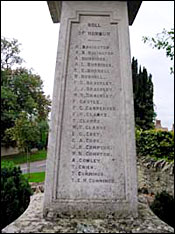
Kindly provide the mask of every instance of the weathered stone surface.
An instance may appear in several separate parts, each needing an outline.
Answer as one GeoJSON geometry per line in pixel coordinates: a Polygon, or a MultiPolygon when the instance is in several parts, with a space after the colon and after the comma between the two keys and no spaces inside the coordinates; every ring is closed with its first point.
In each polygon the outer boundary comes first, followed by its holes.
{"type": "Polygon", "coordinates": [[[75,215],[85,217],[102,217],[112,214],[118,217],[132,215],[137,217],[137,189],[135,143],[134,116],[133,102],[132,81],[130,61],[129,30],[128,22],[127,5],[127,1],[62,1],[62,6],[60,28],[60,36],[54,85],[53,100],[51,119],[51,129],[49,137],[48,150],[44,204],[44,214],[47,219],[49,215],[54,218],[56,214],[60,216],[71,215],[75,215]]]}
{"type": "MultiPolygon", "coordinates": [[[[52,19],[54,23],[56,23],[60,22],[61,10],[61,2],[63,1],[47,1],[51,16],[52,19]]],[[[129,21],[129,25],[132,25],[133,22],[139,9],[142,2],[143,1],[127,1],[128,9],[128,15],[129,21]]]]}
{"type": "Polygon", "coordinates": [[[138,181],[138,187],[139,191],[143,193],[154,194],[162,192],[164,190],[173,196],[174,196],[174,162],[169,163],[164,160],[161,160],[157,161],[153,159],[151,159],[147,157],[137,157],[137,161],[138,181]]]}
{"type": "Polygon", "coordinates": [[[27,210],[15,221],[2,230],[2,233],[174,233],[174,229],[162,221],[156,216],[153,213],[149,208],[147,203],[147,199],[143,195],[139,197],[138,218],[129,217],[124,219],[116,219],[112,216],[110,216],[105,219],[79,219],[72,217],[63,218],[59,218],[55,221],[46,221],[43,217],[42,211],[43,207],[43,193],[39,193],[32,196],[30,204],[27,210]]]}
{"type": "Polygon", "coordinates": [[[44,191],[44,182],[37,183],[35,182],[29,182],[30,185],[34,193],[43,193],[44,191]]]}
{"type": "MultiPolygon", "coordinates": [[[[173,196],[174,196],[174,162],[166,163],[166,161],[165,160],[161,160],[157,161],[147,157],[137,157],[137,166],[138,182],[138,186],[139,192],[145,194],[149,194],[148,198],[151,199],[154,199],[154,194],[159,193],[164,190],[173,196]],[[163,167],[167,167],[166,171],[163,167]],[[151,198],[151,194],[153,197],[151,198]]],[[[40,192],[44,192],[44,184],[42,183],[30,183],[33,190],[36,193],[40,192]]]]}

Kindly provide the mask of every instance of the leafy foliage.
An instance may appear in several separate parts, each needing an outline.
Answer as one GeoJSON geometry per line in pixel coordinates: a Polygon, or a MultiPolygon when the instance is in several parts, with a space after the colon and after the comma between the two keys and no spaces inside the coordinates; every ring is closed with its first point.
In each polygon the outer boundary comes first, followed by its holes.
{"type": "Polygon", "coordinates": [[[26,209],[27,208],[30,201],[30,196],[32,195],[32,191],[30,186],[28,182],[22,174],[20,167],[16,167],[12,162],[5,162],[7,163],[2,162],[1,167],[1,212],[0,210],[1,216],[1,229],[3,228],[12,222],[20,216],[26,209]]]}
{"type": "Polygon", "coordinates": [[[166,191],[162,191],[161,193],[156,194],[154,202],[152,203],[150,207],[157,216],[165,222],[174,228],[174,200],[173,196],[169,195],[166,191]]]}
{"type": "MultiPolygon", "coordinates": [[[[45,95],[43,91],[43,83],[39,75],[33,74],[31,71],[21,67],[12,70],[11,65],[19,64],[19,61],[23,60],[13,59],[13,63],[12,62],[7,66],[1,64],[1,127],[2,125],[1,134],[1,143],[6,146],[13,146],[15,143],[7,133],[7,129],[13,128],[15,124],[15,120],[18,119],[22,112],[26,112],[28,117],[31,121],[35,120],[38,124],[41,122],[47,124],[48,116],[50,109],[51,104],[50,97],[45,95]]],[[[17,42],[9,41],[5,39],[1,39],[1,43],[3,46],[1,53],[5,58],[7,57],[12,59],[10,56],[14,56],[18,55],[20,51],[18,47],[19,45],[17,42]]],[[[4,60],[3,64],[7,63],[4,60]]]]}
{"type": "Polygon", "coordinates": [[[149,77],[146,68],[141,69],[141,67],[140,67],[138,72],[138,64],[137,60],[133,56],[132,61],[132,77],[133,85],[134,101],[135,121],[136,127],[139,128],[146,130],[154,127],[154,123],[153,122],[156,116],[155,111],[154,113],[153,93],[153,89],[152,76],[150,73],[149,77]]]}
{"type": "Polygon", "coordinates": [[[29,151],[30,152],[32,148],[36,147],[38,142],[39,142],[39,137],[40,133],[36,121],[32,120],[29,119],[26,112],[21,112],[18,119],[15,120],[15,124],[14,127],[11,128],[6,130],[6,134],[8,135],[9,133],[9,138],[10,136],[12,140],[16,141],[17,145],[19,150],[27,152],[29,151]]]}
{"type": "Polygon", "coordinates": [[[49,126],[47,121],[42,120],[38,123],[38,127],[40,134],[39,138],[40,138],[38,143],[37,146],[38,149],[42,149],[45,148],[46,150],[47,146],[48,136],[49,126]]]}
{"type": "Polygon", "coordinates": [[[136,130],[136,143],[137,155],[140,156],[147,156],[154,157],[157,159],[161,159],[163,158],[172,161],[174,158],[174,132],[168,132],[160,130],[144,130],[146,131],[140,130],[136,130]]]}
{"type": "Polygon", "coordinates": [[[19,46],[22,44],[19,44],[17,39],[8,40],[5,38],[1,38],[1,70],[5,69],[9,69],[10,68],[14,65],[18,64],[19,65],[24,61],[19,55],[20,51],[19,46]]]}
{"type": "MultiPolygon", "coordinates": [[[[165,29],[160,33],[156,34],[156,36],[154,37],[148,37],[144,36],[143,39],[144,43],[149,43],[149,45],[153,48],[157,48],[158,50],[162,49],[165,50],[166,54],[166,56],[172,60],[174,59],[174,28],[173,28],[169,30],[169,31],[165,29]]],[[[170,70],[171,74],[174,73],[174,68],[172,67],[170,67],[170,70]]]]}

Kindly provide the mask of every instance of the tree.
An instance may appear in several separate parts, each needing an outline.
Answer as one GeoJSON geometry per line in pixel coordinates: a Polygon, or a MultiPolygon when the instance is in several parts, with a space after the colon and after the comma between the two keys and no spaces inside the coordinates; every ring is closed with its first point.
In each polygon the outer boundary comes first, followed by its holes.
{"type": "Polygon", "coordinates": [[[9,72],[8,70],[4,71],[1,71],[1,143],[6,142],[6,146],[7,144],[8,143],[13,146],[13,142],[10,141],[8,142],[7,136],[6,138],[5,134],[5,130],[9,128],[13,127],[15,119],[17,118],[17,113],[16,109],[17,103],[17,96],[9,87],[8,83],[9,72]]]}
{"type": "Polygon", "coordinates": [[[43,89],[43,83],[40,76],[32,73],[31,71],[25,68],[19,67],[21,68],[12,69],[11,65],[19,64],[20,59],[15,59],[19,53],[18,46],[17,42],[13,43],[3,38],[0,43],[4,45],[2,50],[3,56],[1,66],[1,143],[6,146],[13,145],[16,143],[9,138],[9,134],[6,134],[6,130],[15,126],[16,119],[18,119],[22,112],[26,112],[30,120],[31,119],[35,119],[36,122],[45,121],[47,122],[51,104],[50,97],[45,95],[43,89]],[[6,60],[8,65],[6,66],[2,64],[6,64],[6,60]],[[15,43],[14,52],[13,49],[15,43]],[[12,56],[13,58],[9,57],[12,56]],[[9,46],[9,48],[6,47],[9,46]]]}
{"type": "MultiPolygon", "coordinates": [[[[171,59],[169,60],[174,60],[174,28],[173,28],[169,30],[169,31],[165,29],[160,33],[156,34],[156,36],[154,37],[148,37],[144,36],[143,39],[144,43],[149,43],[149,45],[153,48],[157,48],[159,50],[161,49],[165,50],[166,54],[167,57],[171,59]]],[[[171,74],[174,73],[174,67],[170,67],[170,72],[171,74]]]]}
{"type": "Polygon", "coordinates": [[[19,56],[18,56],[20,52],[19,46],[22,45],[17,42],[19,41],[15,39],[9,40],[8,41],[5,37],[1,38],[1,70],[3,69],[7,69],[12,68],[13,65],[21,64],[24,60],[19,56]]]}
{"type": "Polygon", "coordinates": [[[154,120],[156,116],[155,112],[154,111],[153,94],[153,90],[152,75],[148,75],[146,68],[144,68],[144,66],[142,70],[141,65],[138,72],[138,63],[137,61],[133,56],[132,61],[132,75],[133,87],[134,101],[135,121],[136,127],[146,130],[154,127],[154,120]]]}
{"type": "Polygon", "coordinates": [[[27,112],[23,111],[24,112],[21,112],[18,118],[18,119],[15,120],[15,123],[13,127],[6,130],[6,134],[9,135],[9,138],[16,142],[18,148],[21,152],[25,152],[27,156],[27,165],[29,175],[30,173],[30,161],[29,157],[31,152],[31,149],[37,146],[40,139],[40,133],[38,125],[38,122],[33,119],[29,116],[27,112]]]}
{"type": "Polygon", "coordinates": [[[45,149],[47,148],[48,136],[49,126],[48,122],[49,121],[41,120],[38,125],[39,130],[40,134],[40,138],[39,142],[37,146],[38,149],[42,149],[45,148],[45,149]]]}

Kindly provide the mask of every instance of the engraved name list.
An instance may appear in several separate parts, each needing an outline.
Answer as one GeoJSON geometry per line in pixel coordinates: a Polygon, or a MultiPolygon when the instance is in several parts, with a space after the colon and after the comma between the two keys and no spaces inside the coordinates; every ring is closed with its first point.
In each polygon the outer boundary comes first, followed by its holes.
{"type": "MultiPolygon", "coordinates": [[[[94,191],[93,196],[100,199],[102,193],[98,193],[99,182],[101,185],[101,190],[106,189],[106,185],[111,191],[111,198],[116,196],[116,192],[119,198],[124,198],[125,192],[125,186],[124,163],[122,148],[121,124],[120,119],[121,91],[122,91],[119,66],[119,52],[118,25],[110,23],[110,16],[80,16],[80,22],[71,22],[71,31],[69,43],[69,51],[67,69],[65,96],[65,103],[63,123],[62,142],[61,150],[67,149],[65,153],[67,158],[65,161],[70,163],[63,164],[64,168],[59,169],[64,171],[64,180],[62,177],[63,173],[60,173],[59,181],[68,180],[70,185],[76,188],[77,193],[75,197],[83,198],[89,185],[94,191]],[[115,187],[120,184],[118,192],[115,187]]],[[[57,193],[61,195],[61,185],[57,193]]]]}

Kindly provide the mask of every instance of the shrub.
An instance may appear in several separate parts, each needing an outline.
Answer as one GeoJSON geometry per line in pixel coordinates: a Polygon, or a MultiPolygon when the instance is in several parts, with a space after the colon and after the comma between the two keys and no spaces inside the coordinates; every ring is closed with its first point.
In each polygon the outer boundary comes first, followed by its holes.
{"type": "Polygon", "coordinates": [[[136,143],[137,155],[140,156],[152,156],[158,159],[160,159],[164,158],[171,161],[172,160],[174,159],[174,132],[168,132],[160,130],[144,130],[146,131],[140,130],[136,130],[136,143]]]}
{"type": "Polygon", "coordinates": [[[19,217],[26,209],[28,207],[30,200],[30,195],[32,195],[32,191],[30,186],[26,178],[22,175],[22,170],[21,172],[20,167],[15,166],[14,163],[10,162],[2,162],[1,167],[1,212],[0,210],[1,218],[1,229],[2,229],[9,224],[19,217]]]}
{"type": "Polygon", "coordinates": [[[156,194],[154,202],[152,203],[150,207],[155,214],[161,219],[168,224],[174,228],[174,200],[173,196],[169,195],[166,191],[161,191],[163,192],[159,193],[156,194]]]}

